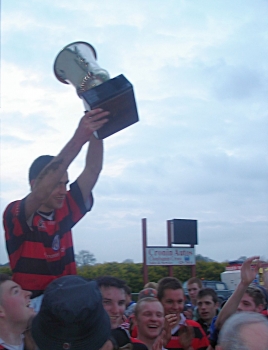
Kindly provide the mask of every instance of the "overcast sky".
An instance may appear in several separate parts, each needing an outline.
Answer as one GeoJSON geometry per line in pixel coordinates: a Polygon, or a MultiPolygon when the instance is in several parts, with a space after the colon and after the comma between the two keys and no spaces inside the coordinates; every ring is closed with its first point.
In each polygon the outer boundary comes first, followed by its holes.
{"type": "MultiPolygon", "coordinates": [[[[167,0],[163,1],[153,0],[52,0],[3,0],[1,19],[1,213],[10,201],[23,198],[29,192],[28,169],[33,160],[41,154],[57,154],[72,135],[84,110],[82,100],[77,97],[74,86],[61,84],[53,74],[54,59],[64,46],[75,41],[86,41],[95,47],[98,57],[98,64],[109,72],[112,78],[123,73],[134,87],[140,122],[106,139],[104,167],[94,191],[95,204],[92,211],[72,230],[76,252],[85,249],[93,253],[98,263],[131,259],[135,262],[142,262],[141,218],[147,218],[148,246],[165,246],[167,241],[166,221],[173,218],[198,220],[198,244],[196,252],[219,262],[244,256],[259,255],[268,259],[268,34],[268,0],[167,0]]],[[[83,169],[86,146],[69,169],[69,179],[73,182],[83,169]]],[[[0,263],[7,262],[3,230],[1,226],[0,263]]]]}

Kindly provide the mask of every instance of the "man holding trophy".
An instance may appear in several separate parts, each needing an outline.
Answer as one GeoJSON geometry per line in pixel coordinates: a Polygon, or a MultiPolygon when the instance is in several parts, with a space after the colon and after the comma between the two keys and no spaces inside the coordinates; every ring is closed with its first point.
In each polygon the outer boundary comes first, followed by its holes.
{"type": "Polygon", "coordinates": [[[78,96],[83,100],[84,106],[87,111],[81,119],[76,131],[70,140],[56,157],[48,156],[41,156],[34,161],[29,170],[30,194],[21,200],[10,203],[4,213],[4,224],[7,249],[13,274],[13,280],[24,289],[32,292],[32,307],[38,310],[40,306],[44,290],[51,281],[62,276],[76,274],[76,269],[71,232],[71,228],[90,210],[93,204],[92,190],[96,183],[102,168],[103,156],[103,139],[138,121],[137,110],[132,86],[122,74],[111,80],[107,71],[99,67],[96,62],[96,51],[90,44],[83,42],[75,42],[65,47],[57,56],[54,65],[54,72],[58,80],[66,84],[70,83],[75,86],[78,96]],[[85,143],[89,143],[84,170],[67,192],[66,186],[69,181],[67,170],[85,143]]]}
{"type": "Polygon", "coordinates": [[[110,113],[99,109],[95,109],[85,114],[81,119],[73,136],[57,156],[41,156],[34,161],[29,170],[29,179],[31,191],[24,199],[10,203],[4,213],[4,224],[7,249],[13,274],[13,280],[24,289],[32,292],[33,302],[33,308],[38,309],[44,289],[54,279],[64,275],[76,274],[76,267],[74,257],[71,229],[91,208],[93,204],[92,190],[96,183],[102,168],[103,154],[103,140],[97,140],[93,134],[107,122],[106,116],[110,113]],[[70,186],[70,190],[66,191],[66,186],[69,181],[67,170],[69,166],[86,143],[89,143],[86,159],[85,168],[75,182],[70,186]]]}

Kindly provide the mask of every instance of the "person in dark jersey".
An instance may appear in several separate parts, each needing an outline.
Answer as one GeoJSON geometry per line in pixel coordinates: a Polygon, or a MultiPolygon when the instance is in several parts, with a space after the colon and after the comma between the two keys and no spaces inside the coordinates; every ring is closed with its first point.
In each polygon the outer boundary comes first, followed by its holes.
{"type": "Polygon", "coordinates": [[[56,278],[66,275],[76,274],[76,270],[71,232],[72,227],[92,208],[93,198],[91,192],[96,183],[102,167],[103,155],[103,145],[102,140],[97,140],[93,134],[97,130],[107,121],[106,116],[110,113],[99,109],[95,109],[85,114],[81,119],[73,136],[57,156],[41,156],[34,161],[29,171],[29,177],[31,192],[25,198],[13,202],[8,205],[4,213],[4,223],[6,244],[14,281],[24,289],[32,292],[32,304],[37,311],[40,306],[43,293],[47,285],[56,278]],[[84,144],[89,144],[84,169],[75,182],[70,186],[70,190],[66,191],[66,186],[69,181],[67,170],[69,166],[79,153],[84,144]]]}
{"type": "Polygon", "coordinates": [[[113,349],[113,343],[109,340],[111,331],[110,328],[110,321],[108,316],[102,305],[102,297],[96,282],[87,280],[80,276],[72,276],[64,276],[53,281],[46,288],[39,313],[32,319],[31,330],[32,336],[37,345],[39,350],[61,350],[65,349],[76,350],[86,350],[113,349]]]}
{"type": "Polygon", "coordinates": [[[191,305],[195,307],[197,304],[197,297],[198,293],[203,287],[202,282],[199,278],[195,277],[191,277],[187,282],[187,287],[188,293],[190,300],[191,305]]]}
{"type": "Polygon", "coordinates": [[[204,288],[199,290],[197,297],[197,308],[199,317],[197,320],[198,324],[199,323],[206,334],[209,338],[210,330],[210,326],[213,319],[218,313],[219,311],[219,304],[217,295],[215,291],[211,288],[204,288]]]}
{"type": "Polygon", "coordinates": [[[124,317],[124,313],[126,309],[126,292],[125,290],[126,286],[126,282],[123,280],[113,276],[108,275],[106,276],[99,276],[96,280],[100,289],[102,295],[104,308],[109,316],[111,325],[111,329],[115,329],[125,322],[126,317],[124,317]]]}
{"type": "Polygon", "coordinates": [[[111,332],[111,339],[114,345],[114,350],[119,348],[125,349],[129,348],[133,350],[148,350],[145,344],[132,342],[128,330],[129,325],[126,322],[126,318],[124,314],[126,307],[126,282],[116,277],[107,275],[108,276],[99,276],[96,280],[100,290],[102,296],[102,300],[103,306],[108,315],[110,320],[111,332]]]}

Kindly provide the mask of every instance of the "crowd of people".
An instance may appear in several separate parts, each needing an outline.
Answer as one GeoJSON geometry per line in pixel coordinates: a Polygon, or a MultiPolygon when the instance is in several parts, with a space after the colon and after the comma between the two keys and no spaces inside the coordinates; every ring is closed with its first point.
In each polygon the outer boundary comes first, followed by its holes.
{"type": "Polygon", "coordinates": [[[232,295],[223,306],[219,304],[215,291],[209,288],[203,288],[201,280],[195,277],[188,280],[187,285],[190,300],[186,302],[183,286],[178,278],[167,276],[156,282],[150,282],[140,291],[137,302],[133,301],[130,287],[122,280],[113,276],[100,276],[94,280],[88,280],[76,275],[71,229],[92,208],[93,200],[92,191],[97,181],[102,168],[103,154],[103,141],[96,139],[93,133],[107,122],[108,112],[98,108],[84,114],[73,136],[57,156],[44,155],[37,158],[30,167],[29,176],[31,191],[25,198],[10,203],[4,213],[4,222],[6,243],[13,278],[0,273],[0,349],[15,350],[83,350],[114,350],[118,349],[155,350],[169,349],[198,350],[212,349],[233,350],[237,349],[252,350],[268,350],[267,300],[264,291],[258,287],[251,285],[258,272],[259,264],[259,257],[253,257],[245,261],[241,269],[241,281],[232,295]],[[67,169],[85,144],[89,144],[84,169],[67,192],[68,175],[67,169]]]}
{"type": "Polygon", "coordinates": [[[245,260],[241,270],[241,281],[232,295],[223,305],[219,305],[215,291],[209,288],[200,288],[196,294],[190,295],[191,285],[200,283],[198,279],[190,279],[187,284],[190,300],[186,303],[191,305],[193,311],[190,315],[185,307],[186,300],[181,282],[176,277],[164,277],[152,287],[146,287],[140,291],[136,302],[129,297],[130,288],[125,281],[113,276],[101,276],[93,280],[88,280],[80,276],[74,275],[63,276],[52,281],[45,289],[40,309],[37,313],[30,305],[31,292],[24,290],[7,275],[0,275],[0,349],[17,350],[79,349],[106,350],[124,349],[143,350],[161,350],[165,349],[188,350],[233,350],[237,349],[254,350],[268,350],[268,328],[267,299],[262,288],[251,284],[258,274],[258,262],[252,267],[257,256],[245,260]]]}

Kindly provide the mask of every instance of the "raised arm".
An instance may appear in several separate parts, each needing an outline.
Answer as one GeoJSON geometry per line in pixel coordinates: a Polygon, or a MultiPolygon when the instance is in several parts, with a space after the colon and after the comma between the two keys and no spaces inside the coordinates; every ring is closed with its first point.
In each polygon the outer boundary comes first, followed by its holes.
{"type": "Polygon", "coordinates": [[[78,178],[77,181],[83,197],[85,203],[86,203],[92,190],[96,183],[98,179],[100,173],[102,169],[103,159],[103,141],[96,139],[92,133],[90,140],[86,157],[86,162],[84,170],[78,178]]]}
{"type": "MultiPolygon", "coordinates": [[[[85,143],[89,141],[90,137],[94,131],[98,130],[108,119],[102,119],[110,113],[100,109],[96,109],[86,113],[82,118],[73,136],[58,155],[42,170],[32,185],[32,190],[26,199],[25,206],[25,214],[27,219],[43,204],[44,204],[65,173],[68,167],[78,154],[85,143]]],[[[99,152],[102,154],[102,147],[99,152]]]]}
{"type": "Polygon", "coordinates": [[[259,256],[255,256],[245,260],[241,268],[241,280],[234,292],[224,305],[219,314],[215,325],[217,329],[221,329],[224,323],[230,316],[236,312],[240,302],[247,288],[252,282],[255,278],[258,272],[260,264],[259,261],[259,256]],[[254,260],[257,260],[253,269],[251,265],[254,260]]]}

